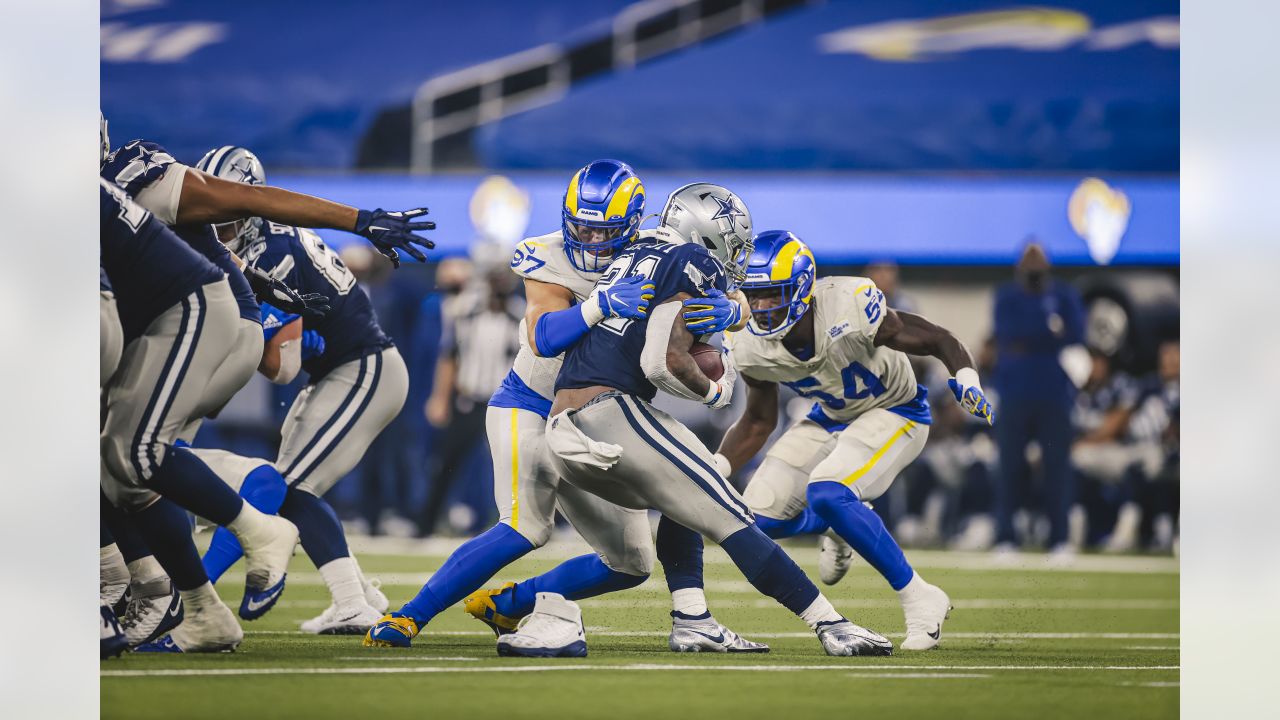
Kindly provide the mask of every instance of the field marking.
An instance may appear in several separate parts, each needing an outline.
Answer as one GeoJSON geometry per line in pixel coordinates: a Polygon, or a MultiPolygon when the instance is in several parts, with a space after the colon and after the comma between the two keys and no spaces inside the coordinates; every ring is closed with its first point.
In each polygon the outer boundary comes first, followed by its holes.
{"type": "MultiPolygon", "coordinates": [[[[947,632],[942,637],[953,639],[1014,639],[1018,640],[1057,639],[1110,639],[1133,640],[1180,640],[1180,633],[1063,632],[947,632]]],[[[665,631],[626,631],[598,629],[587,626],[588,635],[610,637],[666,637],[670,634],[665,631]]],[[[751,638],[812,638],[813,632],[749,632],[744,634],[751,638]]],[[[493,637],[492,631],[486,630],[469,631],[432,631],[422,636],[428,639],[433,636],[484,637],[493,637]]],[[[315,636],[298,630],[246,630],[245,635],[280,635],[315,636]]],[[[905,633],[885,633],[886,637],[904,637],[905,633]]]]}
{"type": "Polygon", "coordinates": [[[1069,670],[1115,672],[1146,671],[1179,671],[1181,666],[1114,666],[1030,665],[1014,666],[848,665],[676,665],[641,663],[617,665],[593,665],[567,663],[555,665],[521,665],[466,667],[425,667],[417,666],[395,667],[237,668],[127,670],[105,670],[100,672],[101,677],[192,677],[263,675],[331,675],[364,674],[556,672],[577,671],[650,672],[748,672],[861,671],[908,671],[929,672],[933,671],[980,672],[1065,671],[1069,670]]]}
{"type": "Polygon", "coordinates": [[[332,659],[343,661],[412,661],[417,662],[440,661],[453,661],[478,662],[481,658],[466,656],[413,656],[409,657],[401,656],[399,657],[369,654],[371,655],[353,656],[341,656],[335,657],[332,659]]]}
{"type": "MultiPolygon", "coordinates": [[[[957,610],[1085,610],[1108,611],[1119,610],[1142,611],[1168,611],[1180,609],[1179,600],[1163,599],[1104,599],[1088,598],[1061,600],[1025,598],[954,598],[953,603],[957,610]]],[[[605,599],[586,599],[578,602],[583,608],[666,608],[671,605],[668,599],[628,599],[623,596],[605,599]]],[[[839,608],[866,609],[895,609],[901,607],[900,601],[893,599],[864,599],[837,600],[832,603],[839,608]]],[[[712,605],[717,608],[771,608],[778,604],[770,598],[761,598],[742,600],[715,598],[712,605]]]]}
{"type": "Polygon", "coordinates": [[[845,677],[858,678],[897,679],[983,679],[990,678],[991,674],[967,673],[855,673],[848,673],[845,677]]]}
{"type": "Polygon", "coordinates": [[[1147,650],[1151,651],[1164,650],[1170,650],[1179,651],[1181,647],[1174,645],[1165,645],[1157,646],[1143,645],[1141,646],[1126,646],[1121,649],[1128,650],[1147,650]]]}

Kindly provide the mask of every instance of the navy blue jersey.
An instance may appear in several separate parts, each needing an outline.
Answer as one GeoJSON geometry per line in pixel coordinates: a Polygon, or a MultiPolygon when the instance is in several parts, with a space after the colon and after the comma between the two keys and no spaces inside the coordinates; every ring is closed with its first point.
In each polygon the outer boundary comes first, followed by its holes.
{"type": "MultiPolygon", "coordinates": [[[[646,337],[647,321],[609,318],[593,327],[580,341],[567,351],[554,389],[575,388],[604,385],[651,401],[657,389],[646,377],[640,366],[640,359],[646,337]]],[[[727,292],[727,275],[722,264],[702,246],[693,244],[643,243],[630,246],[617,256],[591,292],[610,286],[623,277],[643,275],[655,284],[655,295],[650,307],[655,308],[682,291],[699,298],[712,288],[727,292]]]]}
{"type": "Polygon", "coordinates": [[[166,226],[113,185],[100,180],[100,244],[101,266],[106,273],[114,293],[126,342],[142,335],[154,319],[202,286],[223,278],[223,272],[181,240],[166,226]]]}
{"type": "MultiPolygon", "coordinates": [[[[132,198],[161,179],[168,168],[176,164],[176,160],[159,145],[148,141],[134,140],[111,153],[101,170],[101,177],[117,186],[132,198]]],[[[174,231],[185,241],[226,273],[242,317],[257,322],[261,320],[255,295],[247,280],[234,262],[228,250],[217,238],[211,226],[205,225],[173,226],[174,231]]]]}
{"type": "Polygon", "coordinates": [[[391,341],[381,329],[367,294],[358,285],[354,276],[334,251],[314,232],[264,221],[260,240],[245,249],[244,260],[303,293],[321,293],[329,299],[330,310],[322,320],[304,320],[304,329],[317,331],[325,340],[325,351],[322,355],[303,361],[303,368],[313,383],[339,365],[392,345],[391,341]]]}

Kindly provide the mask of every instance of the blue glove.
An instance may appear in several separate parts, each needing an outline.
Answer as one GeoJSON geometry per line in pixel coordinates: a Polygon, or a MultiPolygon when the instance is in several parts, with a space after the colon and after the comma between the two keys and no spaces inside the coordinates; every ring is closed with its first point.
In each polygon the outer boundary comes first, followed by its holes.
{"type": "Polygon", "coordinates": [[[994,409],[979,387],[971,386],[964,386],[954,378],[950,378],[948,383],[956,399],[964,410],[970,414],[985,420],[989,426],[994,424],[994,409]]]}
{"type": "Polygon", "coordinates": [[[691,298],[683,301],[684,309],[683,317],[687,328],[696,335],[717,333],[724,331],[740,322],[742,314],[742,307],[737,301],[726,296],[724,292],[716,288],[708,290],[705,298],[691,298]]]}
{"type": "Polygon", "coordinates": [[[322,355],[325,350],[325,343],[324,339],[317,331],[311,330],[306,330],[302,333],[301,340],[301,358],[303,361],[322,355]]]}
{"type": "Polygon", "coordinates": [[[606,317],[616,317],[634,319],[646,319],[649,305],[654,296],[655,285],[642,274],[625,278],[597,293],[597,301],[601,310],[606,317]]]}
{"type": "Polygon", "coordinates": [[[430,249],[436,247],[434,242],[413,233],[414,230],[433,230],[437,226],[432,221],[410,222],[413,218],[424,215],[429,211],[425,208],[417,208],[408,211],[359,210],[354,232],[368,239],[380,253],[387,257],[398,269],[400,260],[397,250],[405,252],[421,262],[426,262],[426,257],[414,244],[430,249]]]}

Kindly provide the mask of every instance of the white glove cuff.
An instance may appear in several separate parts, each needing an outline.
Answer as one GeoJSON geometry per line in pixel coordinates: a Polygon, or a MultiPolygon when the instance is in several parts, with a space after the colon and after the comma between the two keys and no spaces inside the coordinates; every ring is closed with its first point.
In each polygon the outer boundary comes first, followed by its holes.
{"type": "Polygon", "coordinates": [[[714,465],[721,476],[727,479],[732,472],[732,467],[730,461],[723,454],[717,453],[713,455],[714,465]]]}
{"type": "Polygon", "coordinates": [[[712,380],[703,398],[703,403],[709,405],[713,403],[721,397],[725,391],[725,388],[719,382],[712,380]]]}
{"type": "Polygon", "coordinates": [[[972,368],[967,367],[958,371],[955,375],[955,379],[963,388],[972,387],[981,391],[980,379],[977,371],[972,368]]]}
{"type": "Polygon", "coordinates": [[[580,309],[584,320],[589,328],[601,322],[605,318],[605,314],[600,305],[599,296],[599,292],[593,291],[589,297],[580,304],[580,309]]]}

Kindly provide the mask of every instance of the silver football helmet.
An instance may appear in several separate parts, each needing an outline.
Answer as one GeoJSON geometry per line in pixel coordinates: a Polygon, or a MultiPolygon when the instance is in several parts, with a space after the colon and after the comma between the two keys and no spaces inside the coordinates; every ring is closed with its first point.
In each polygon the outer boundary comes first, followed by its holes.
{"type": "MultiPolygon", "coordinates": [[[[196,165],[197,169],[224,180],[254,185],[265,185],[265,170],[257,157],[246,148],[228,145],[217,148],[206,153],[196,165]]],[[[262,219],[254,217],[214,225],[214,229],[220,239],[232,252],[239,253],[261,238],[262,219]]]]}
{"type": "Polygon", "coordinates": [[[110,143],[108,129],[108,125],[102,112],[100,110],[100,169],[106,162],[107,158],[110,153],[110,143]]]}
{"type": "Polygon", "coordinates": [[[660,215],[660,224],[685,240],[702,244],[726,267],[732,287],[736,288],[745,279],[747,262],[753,248],[751,215],[744,202],[728,189],[711,183],[699,182],[684,186],[671,193],[660,215]]]}

